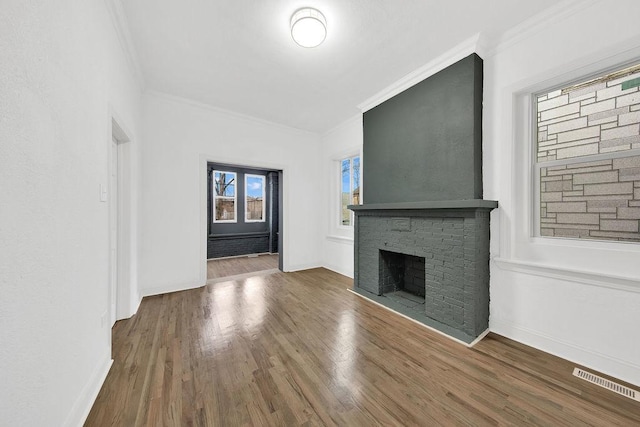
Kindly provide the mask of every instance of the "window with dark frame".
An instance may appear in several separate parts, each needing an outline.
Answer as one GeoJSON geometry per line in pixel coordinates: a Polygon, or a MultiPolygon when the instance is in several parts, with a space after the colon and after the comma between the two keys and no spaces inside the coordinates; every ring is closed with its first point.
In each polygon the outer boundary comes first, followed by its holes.
{"type": "Polygon", "coordinates": [[[262,175],[245,174],[245,222],[265,222],[266,203],[265,196],[265,189],[266,177],[262,175]]]}
{"type": "Polygon", "coordinates": [[[213,223],[233,223],[237,222],[237,198],[236,191],[237,175],[233,172],[221,171],[213,170],[213,223]]]}

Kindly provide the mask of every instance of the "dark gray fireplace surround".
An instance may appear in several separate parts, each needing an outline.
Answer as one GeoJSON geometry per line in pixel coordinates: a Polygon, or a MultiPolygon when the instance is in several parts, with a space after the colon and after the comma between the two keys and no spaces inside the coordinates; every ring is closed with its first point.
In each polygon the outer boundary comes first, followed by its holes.
{"type": "Polygon", "coordinates": [[[497,206],[497,201],[482,199],[482,59],[474,53],[364,113],[363,178],[364,205],[350,205],[355,214],[354,238],[355,242],[354,291],[466,343],[471,343],[488,328],[489,312],[489,212],[497,206]]]}
{"type": "Polygon", "coordinates": [[[489,211],[497,206],[497,202],[486,200],[402,204],[378,204],[353,206],[356,215],[355,230],[355,261],[354,284],[357,292],[460,340],[469,343],[487,329],[489,313],[489,211]],[[410,274],[410,282],[402,287],[410,293],[424,298],[424,302],[412,307],[386,296],[398,289],[398,284],[383,280],[386,275],[384,259],[387,253],[409,255],[413,270],[417,259],[422,261],[422,284],[420,290],[416,290],[416,274],[410,274]]]}

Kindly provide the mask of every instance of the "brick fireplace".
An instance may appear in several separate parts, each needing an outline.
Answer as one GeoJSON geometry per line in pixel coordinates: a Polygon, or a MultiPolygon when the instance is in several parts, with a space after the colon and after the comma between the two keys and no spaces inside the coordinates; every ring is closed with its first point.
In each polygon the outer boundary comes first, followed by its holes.
{"type": "Polygon", "coordinates": [[[497,206],[497,201],[483,200],[482,171],[482,101],[483,63],[479,56],[472,54],[365,112],[363,116],[363,204],[349,206],[355,213],[354,291],[466,343],[471,343],[488,328],[489,310],[489,212],[497,206]]]}

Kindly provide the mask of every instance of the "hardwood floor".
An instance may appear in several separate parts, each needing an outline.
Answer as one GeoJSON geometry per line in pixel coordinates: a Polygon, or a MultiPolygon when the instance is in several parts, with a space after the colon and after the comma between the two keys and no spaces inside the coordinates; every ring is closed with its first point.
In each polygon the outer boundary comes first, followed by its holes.
{"type": "Polygon", "coordinates": [[[241,257],[226,258],[211,260],[207,261],[207,280],[261,271],[269,270],[278,268],[279,254],[263,254],[256,257],[249,257],[245,256],[241,257]]]}
{"type": "Polygon", "coordinates": [[[574,364],[491,333],[471,350],[346,291],[352,280],[321,268],[297,273],[277,273],[211,284],[203,288],[145,298],[137,314],[131,319],[117,322],[113,330],[113,366],[86,422],[86,426],[154,426],[325,425],[358,426],[393,425],[554,425],[640,426],[640,404],[571,376],[574,364]]]}

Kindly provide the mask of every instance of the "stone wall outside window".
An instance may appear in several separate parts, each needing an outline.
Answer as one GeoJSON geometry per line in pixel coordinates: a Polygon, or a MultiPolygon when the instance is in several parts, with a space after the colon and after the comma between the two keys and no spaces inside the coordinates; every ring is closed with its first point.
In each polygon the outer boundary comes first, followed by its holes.
{"type": "Polygon", "coordinates": [[[541,95],[537,99],[537,132],[538,140],[536,169],[539,173],[540,196],[539,200],[540,218],[539,230],[541,236],[640,242],[640,70],[635,70],[633,74],[608,80],[601,79],[541,95]]]}

